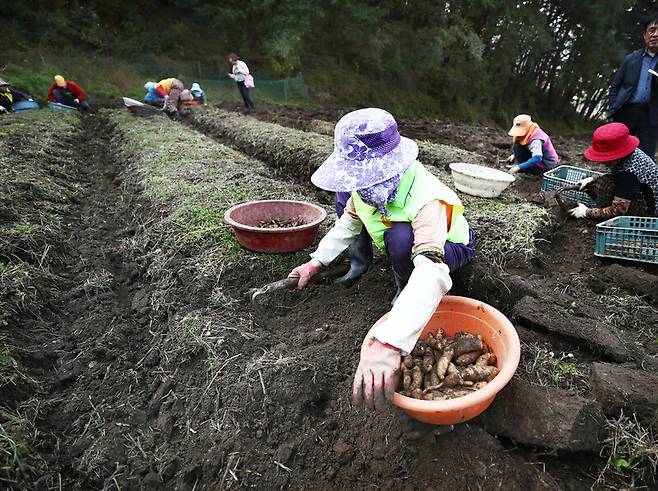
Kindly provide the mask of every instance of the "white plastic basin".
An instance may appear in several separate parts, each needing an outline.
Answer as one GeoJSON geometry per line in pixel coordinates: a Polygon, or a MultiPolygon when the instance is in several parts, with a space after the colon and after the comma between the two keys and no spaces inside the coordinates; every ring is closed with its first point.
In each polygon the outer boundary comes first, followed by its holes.
{"type": "Polygon", "coordinates": [[[511,183],[515,181],[515,177],[508,173],[495,169],[483,166],[465,163],[451,163],[450,167],[455,186],[460,191],[475,196],[490,198],[498,197],[511,183]]]}
{"type": "Polygon", "coordinates": [[[141,106],[145,105],[141,102],[130,98],[124,97],[122,98],[125,105],[125,106],[129,107],[134,106],[141,106]]]}

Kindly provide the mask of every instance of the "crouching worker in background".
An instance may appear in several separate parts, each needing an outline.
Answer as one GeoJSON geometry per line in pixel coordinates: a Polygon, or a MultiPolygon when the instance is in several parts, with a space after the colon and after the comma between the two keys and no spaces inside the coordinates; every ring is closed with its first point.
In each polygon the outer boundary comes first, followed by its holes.
{"type": "Polygon", "coordinates": [[[161,96],[156,90],[157,83],[151,81],[144,84],[144,87],[147,91],[142,101],[146,104],[161,108],[163,107],[164,103],[164,96],[161,96]]]}
{"type": "Polygon", "coordinates": [[[206,104],[206,100],[204,91],[203,90],[197,82],[196,82],[194,83],[193,83],[190,89],[190,93],[192,94],[194,100],[199,102],[204,105],[206,104]]]}
{"type": "Polygon", "coordinates": [[[14,104],[21,101],[32,101],[33,99],[29,95],[11,88],[9,83],[4,80],[0,79],[0,113],[14,112],[14,104]]]}
{"type": "Polygon", "coordinates": [[[513,120],[513,125],[508,134],[513,137],[513,148],[514,154],[507,160],[511,163],[515,163],[508,171],[513,174],[521,172],[536,175],[540,175],[547,171],[556,167],[559,163],[559,159],[549,136],[527,115],[519,115],[513,120]]]}
{"type": "Polygon", "coordinates": [[[360,362],[354,381],[353,398],[356,403],[364,403],[370,409],[382,409],[386,401],[391,401],[397,382],[401,356],[412,350],[423,328],[452,284],[450,274],[470,262],[474,253],[471,230],[463,214],[464,209],[457,195],[434,176],[417,160],[418,148],[414,141],[400,136],[396,121],[387,111],[369,108],[348,113],[336,124],[334,152],[311,177],[312,182],[322,189],[336,192],[338,219],[332,228],[320,242],[310,261],[294,269],[288,277],[299,277],[298,289],[305,288],[311,277],[349,248],[351,270],[337,282],[351,284],[370,267],[372,260],[372,243],[387,253],[391,262],[397,288],[394,305],[388,317],[363,344],[360,362]]]}
{"type": "Polygon", "coordinates": [[[54,102],[79,109],[83,111],[89,111],[90,107],[86,100],[85,94],[82,88],[72,80],[65,80],[63,76],[57,74],[54,78],[54,83],[49,87],[48,96],[49,101],[54,102]]]}
{"type": "Polygon", "coordinates": [[[623,124],[615,122],[601,126],[594,132],[591,145],[584,153],[585,157],[591,161],[604,163],[611,167],[611,172],[595,178],[587,178],[579,181],[580,188],[596,201],[598,208],[589,208],[582,203],[570,211],[572,217],[605,220],[622,215],[641,216],[658,216],[658,165],[644,152],[638,148],[639,139],[629,134],[629,128],[623,124]]]}
{"type": "Polygon", "coordinates": [[[164,110],[171,118],[179,118],[183,100],[181,97],[182,92],[185,90],[182,82],[175,78],[168,78],[162,80],[156,84],[155,90],[158,95],[164,99],[164,110]]]}

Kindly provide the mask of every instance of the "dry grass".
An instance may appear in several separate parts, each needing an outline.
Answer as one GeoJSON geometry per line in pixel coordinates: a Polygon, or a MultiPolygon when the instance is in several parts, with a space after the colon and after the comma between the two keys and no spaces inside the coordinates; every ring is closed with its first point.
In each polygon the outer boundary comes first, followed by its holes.
{"type": "MultiPolygon", "coordinates": [[[[60,280],[51,273],[51,267],[61,260],[60,255],[67,233],[63,219],[80,190],[75,182],[76,168],[69,152],[69,142],[77,131],[77,117],[44,111],[30,111],[3,117],[0,123],[0,219],[0,328],[11,325],[19,315],[39,316],[42,299],[53,297],[57,293],[60,280]]],[[[34,421],[39,411],[40,401],[27,395],[39,392],[39,386],[21,366],[16,357],[18,350],[7,345],[5,339],[0,336],[0,393],[5,397],[0,397],[0,485],[13,489],[24,489],[33,477],[45,468],[46,462],[31,448],[38,437],[34,421]]]]}
{"type": "Polygon", "coordinates": [[[617,288],[608,288],[605,294],[601,295],[598,300],[601,305],[605,308],[606,316],[605,320],[617,328],[627,332],[636,339],[637,344],[658,343],[658,309],[651,306],[641,297],[636,295],[630,295],[617,288]]]}
{"type": "MultiPolygon", "coordinates": [[[[313,124],[319,128],[318,132],[308,132],[258,120],[255,118],[210,107],[205,107],[193,112],[191,117],[195,123],[229,140],[236,146],[249,154],[261,158],[277,168],[283,169],[290,173],[298,173],[302,179],[308,179],[312,173],[325,159],[333,149],[333,127],[331,123],[317,121],[313,124]]],[[[437,144],[425,141],[419,141],[419,160],[428,165],[443,168],[448,164],[454,162],[483,163],[485,157],[450,145],[437,144]]]]}
{"type": "Polygon", "coordinates": [[[589,376],[591,367],[587,364],[578,361],[573,353],[553,351],[549,345],[538,343],[527,343],[522,341],[521,358],[517,372],[517,376],[529,382],[542,386],[557,387],[579,395],[585,394],[590,391],[589,376]]]}
{"type": "Polygon", "coordinates": [[[658,436],[652,428],[639,422],[636,415],[628,416],[622,413],[618,417],[609,419],[605,422],[608,435],[604,442],[602,455],[607,457],[606,462],[597,479],[597,484],[613,489],[655,489],[657,482],[656,478],[658,474],[658,436]]]}
{"type": "Polygon", "coordinates": [[[0,406],[0,487],[4,489],[24,489],[31,478],[39,474],[46,467],[46,462],[33,450],[32,445],[35,435],[34,421],[27,418],[25,414],[0,406]]]}

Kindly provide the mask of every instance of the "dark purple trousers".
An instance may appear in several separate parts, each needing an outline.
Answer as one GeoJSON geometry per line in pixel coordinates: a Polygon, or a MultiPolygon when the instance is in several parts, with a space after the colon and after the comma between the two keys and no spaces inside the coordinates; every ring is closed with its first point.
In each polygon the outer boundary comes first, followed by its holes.
{"type": "MultiPolygon", "coordinates": [[[[411,223],[404,223],[398,222],[384,233],[384,239],[386,251],[395,273],[406,283],[411,275],[414,267],[411,257],[414,240],[414,235],[411,223]]],[[[471,261],[475,252],[472,230],[469,230],[469,245],[451,243],[447,240],[444,247],[444,263],[449,267],[451,274],[471,261]]],[[[344,213],[344,209],[351,193],[347,192],[338,192],[335,197],[336,209],[339,218],[344,213]]]]}

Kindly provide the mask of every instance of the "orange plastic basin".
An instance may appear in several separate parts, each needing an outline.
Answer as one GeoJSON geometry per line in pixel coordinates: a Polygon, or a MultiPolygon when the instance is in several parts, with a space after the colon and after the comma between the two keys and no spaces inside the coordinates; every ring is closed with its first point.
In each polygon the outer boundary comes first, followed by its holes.
{"type": "MultiPolygon", "coordinates": [[[[498,392],[509,382],[517,368],[520,358],[520,344],[517,332],[509,320],[498,310],[483,302],[461,296],[445,296],[432,317],[421,333],[420,339],[426,339],[430,332],[435,334],[441,327],[448,336],[460,331],[464,331],[475,334],[481,334],[484,341],[492,350],[497,358],[497,366],[500,370],[499,374],[483,388],[463,397],[444,401],[427,401],[414,399],[395,393],[393,403],[414,418],[427,423],[438,425],[447,425],[461,423],[476,417],[490,406],[498,392]]],[[[383,321],[389,314],[385,314],[375,325],[383,321]]]]}

